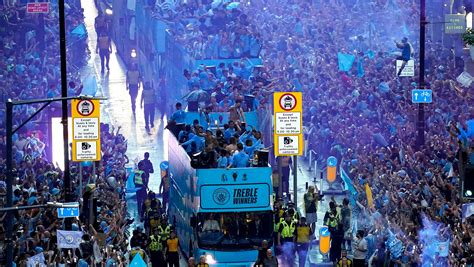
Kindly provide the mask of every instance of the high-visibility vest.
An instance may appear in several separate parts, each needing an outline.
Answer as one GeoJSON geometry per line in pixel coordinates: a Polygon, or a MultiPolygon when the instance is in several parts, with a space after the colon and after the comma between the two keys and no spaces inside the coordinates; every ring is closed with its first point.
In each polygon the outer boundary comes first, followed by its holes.
{"type": "Polygon", "coordinates": [[[150,237],[151,241],[149,247],[150,251],[161,251],[162,249],[162,244],[160,240],[160,236],[156,237],[153,235],[150,237]]]}
{"type": "Polygon", "coordinates": [[[280,225],[284,220],[284,218],[280,218],[279,221],[277,221],[274,225],[274,231],[276,234],[279,230],[280,225]]]}
{"type": "Polygon", "coordinates": [[[305,226],[297,226],[297,243],[309,243],[310,239],[310,227],[307,225],[303,225],[305,226]]]}
{"type": "Polygon", "coordinates": [[[293,234],[295,229],[293,221],[289,226],[288,223],[285,221],[284,220],[281,224],[283,225],[283,229],[281,235],[284,238],[289,238],[293,237],[293,234]]]}
{"type": "Polygon", "coordinates": [[[293,220],[294,222],[298,222],[299,220],[299,214],[295,211],[294,215],[293,216],[293,220]]]}
{"type": "Polygon", "coordinates": [[[136,170],[135,173],[134,177],[134,181],[135,185],[143,185],[143,180],[142,176],[144,172],[140,170],[136,170]]]}
{"type": "MultiPolygon", "coordinates": [[[[341,260],[343,259],[339,260],[336,266],[338,267],[342,267],[344,266],[343,264],[343,260],[341,260]]],[[[352,265],[352,261],[349,259],[347,259],[346,262],[347,262],[347,266],[352,266],[351,263],[352,265]]]]}
{"type": "Polygon", "coordinates": [[[139,74],[138,70],[131,70],[127,72],[127,75],[128,83],[131,84],[135,85],[139,83],[139,74]]]}
{"type": "Polygon", "coordinates": [[[329,227],[336,228],[341,221],[340,216],[340,215],[339,211],[336,211],[336,213],[333,218],[329,217],[328,220],[327,226],[329,227]]]}
{"type": "Polygon", "coordinates": [[[162,240],[167,240],[169,237],[171,231],[171,227],[169,224],[163,229],[161,225],[158,227],[159,229],[162,240]]]}

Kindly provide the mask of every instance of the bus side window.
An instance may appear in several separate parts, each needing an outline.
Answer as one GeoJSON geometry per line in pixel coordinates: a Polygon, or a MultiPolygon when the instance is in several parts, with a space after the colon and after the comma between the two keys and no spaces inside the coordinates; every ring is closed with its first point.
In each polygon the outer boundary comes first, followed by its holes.
{"type": "Polygon", "coordinates": [[[196,228],[197,224],[197,220],[196,216],[192,216],[190,219],[190,223],[191,227],[196,228]]]}

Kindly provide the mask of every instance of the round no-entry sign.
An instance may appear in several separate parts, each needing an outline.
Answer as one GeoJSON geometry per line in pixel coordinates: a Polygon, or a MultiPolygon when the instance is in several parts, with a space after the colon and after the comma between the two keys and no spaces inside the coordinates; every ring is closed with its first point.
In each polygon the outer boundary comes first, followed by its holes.
{"type": "Polygon", "coordinates": [[[78,113],[83,116],[88,116],[92,114],[95,108],[93,102],[89,100],[83,100],[79,101],[76,108],[78,113]]]}
{"type": "Polygon", "coordinates": [[[290,111],[294,109],[296,106],[297,102],[296,98],[293,94],[289,93],[282,95],[279,100],[279,104],[281,108],[282,109],[286,111],[290,111]]]}

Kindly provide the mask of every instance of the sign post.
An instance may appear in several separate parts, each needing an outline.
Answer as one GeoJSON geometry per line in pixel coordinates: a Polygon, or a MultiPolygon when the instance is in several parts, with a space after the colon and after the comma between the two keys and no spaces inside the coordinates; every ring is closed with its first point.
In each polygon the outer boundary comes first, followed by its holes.
{"type": "Polygon", "coordinates": [[[337,158],[333,156],[329,156],[327,160],[327,178],[326,176],[327,181],[330,185],[330,188],[334,182],[336,178],[337,168],[337,158]]]}
{"type": "MultiPolygon", "coordinates": [[[[411,77],[415,76],[415,64],[413,59],[411,59],[407,61],[406,64],[403,69],[399,76],[400,77],[411,77]]],[[[399,72],[403,65],[403,60],[396,60],[396,74],[397,76],[399,72]]]]}
{"type": "Polygon", "coordinates": [[[320,228],[319,233],[319,250],[320,252],[323,256],[328,254],[330,249],[330,234],[329,230],[327,226],[324,226],[320,228]]]}
{"type": "Polygon", "coordinates": [[[71,202],[73,203],[64,203],[62,207],[57,208],[58,218],[62,218],[79,217],[79,203],[75,202],[71,202]]]}
{"type": "Polygon", "coordinates": [[[72,130],[73,134],[72,151],[72,157],[74,162],[89,161],[99,161],[101,158],[100,131],[100,104],[99,100],[72,100],[72,120],[73,125],[72,130]]]}
{"type": "Polygon", "coordinates": [[[33,2],[31,3],[27,3],[27,13],[49,13],[49,2],[33,2]]]}
{"type": "Polygon", "coordinates": [[[302,92],[274,92],[274,147],[276,156],[294,156],[293,163],[294,163],[293,170],[293,188],[294,194],[293,201],[296,207],[297,203],[297,156],[303,155],[302,106],[302,92]]]}
{"type": "Polygon", "coordinates": [[[448,34],[461,34],[465,32],[466,30],[466,19],[465,15],[461,14],[445,14],[445,33],[448,34]]]}
{"type": "Polygon", "coordinates": [[[423,104],[432,103],[433,99],[433,97],[432,90],[428,89],[416,89],[412,90],[412,103],[415,104],[423,104]]]}
{"type": "Polygon", "coordinates": [[[274,127],[275,155],[280,156],[299,156],[303,154],[302,121],[302,92],[274,92],[274,127]]]}

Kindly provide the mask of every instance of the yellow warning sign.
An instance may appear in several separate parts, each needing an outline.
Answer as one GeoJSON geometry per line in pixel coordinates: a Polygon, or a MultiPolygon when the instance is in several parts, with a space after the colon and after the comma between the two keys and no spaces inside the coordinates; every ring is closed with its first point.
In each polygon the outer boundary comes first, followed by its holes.
{"type": "Polygon", "coordinates": [[[72,105],[72,131],[73,135],[72,154],[73,161],[99,161],[101,157],[100,130],[100,104],[99,100],[82,99],[80,100],[72,100],[71,107],[72,105]]]}
{"type": "Polygon", "coordinates": [[[279,156],[303,155],[303,150],[302,103],[302,92],[274,92],[274,140],[275,154],[279,156]]]}

